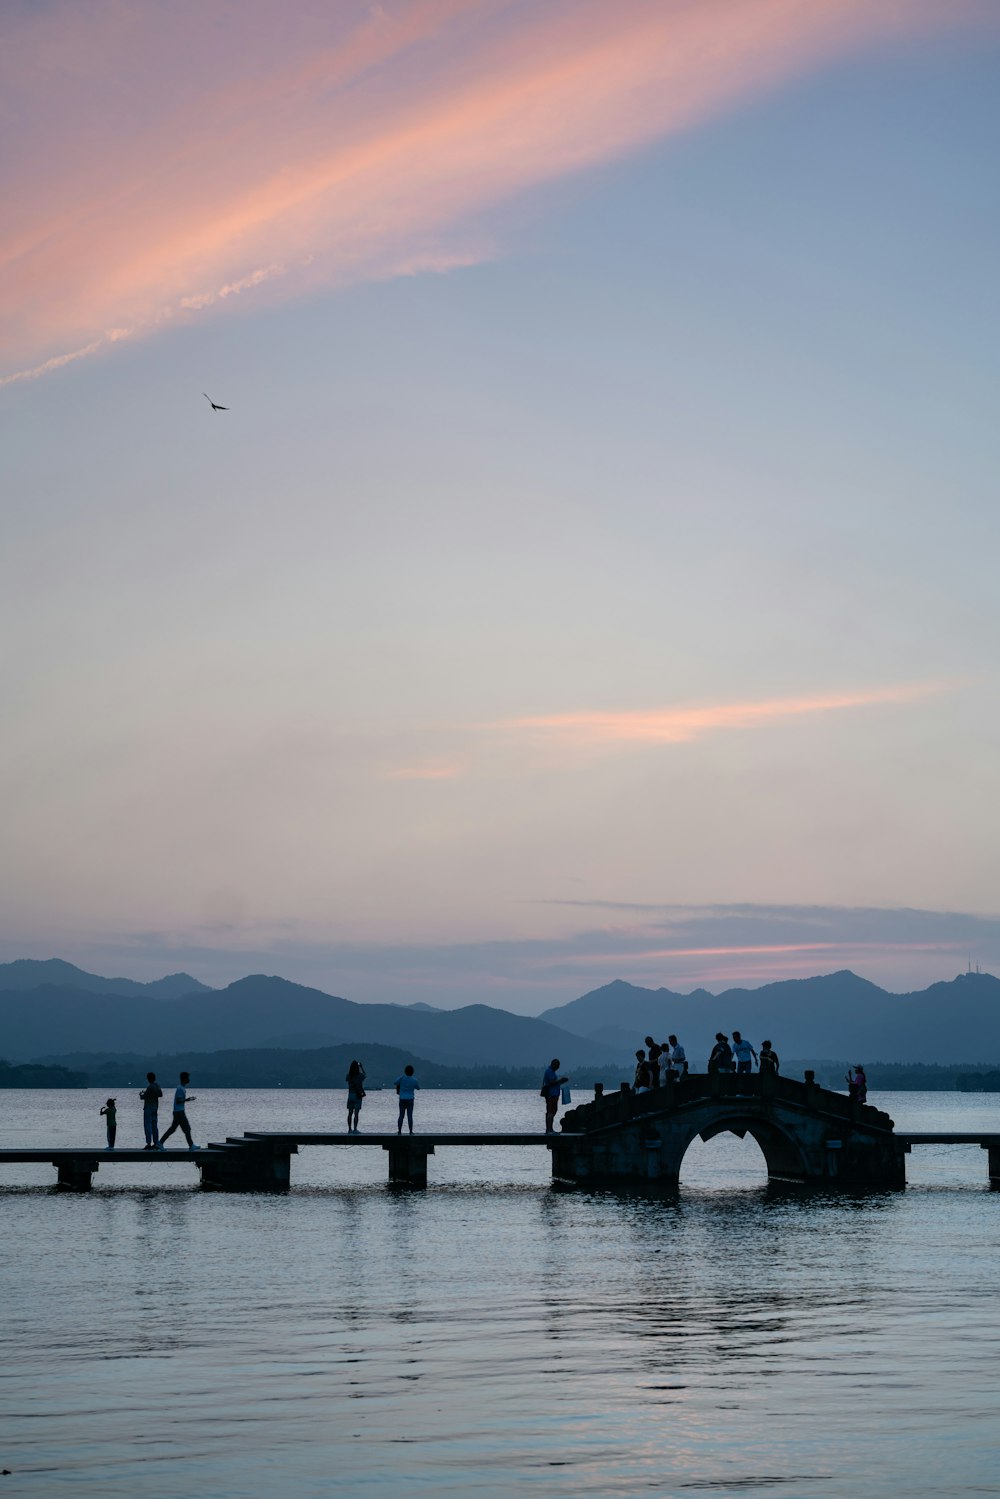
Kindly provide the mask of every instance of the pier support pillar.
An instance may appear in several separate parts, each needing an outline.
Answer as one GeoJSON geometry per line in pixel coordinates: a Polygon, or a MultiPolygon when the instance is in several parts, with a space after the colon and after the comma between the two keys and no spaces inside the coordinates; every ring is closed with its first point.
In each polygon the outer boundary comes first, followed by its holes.
{"type": "Polygon", "coordinates": [[[1000,1143],[989,1143],[982,1147],[988,1151],[988,1173],[991,1187],[995,1190],[1000,1190],[1000,1143]]]}
{"type": "Polygon", "coordinates": [[[390,1183],[420,1188],[427,1188],[427,1159],[430,1154],[434,1154],[434,1145],[409,1138],[400,1137],[399,1142],[382,1146],[388,1154],[388,1179],[390,1183]]]}
{"type": "Polygon", "coordinates": [[[86,1191],[92,1190],[92,1174],[99,1169],[97,1160],[77,1157],[57,1161],[57,1185],[61,1190],[86,1191]]]}

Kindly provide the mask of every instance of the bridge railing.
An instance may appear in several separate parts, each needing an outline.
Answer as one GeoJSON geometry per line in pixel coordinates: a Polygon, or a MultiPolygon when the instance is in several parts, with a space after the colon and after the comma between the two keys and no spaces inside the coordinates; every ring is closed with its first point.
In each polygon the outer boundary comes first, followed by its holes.
{"type": "Polygon", "coordinates": [[[562,1116],[561,1127],[568,1132],[587,1132],[616,1126],[644,1116],[660,1114],[702,1102],[717,1100],[734,1101],[739,1098],[779,1102],[875,1128],[892,1130],[894,1121],[882,1111],[820,1086],[811,1080],[804,1081],[775,1074],[689,1073],[681,1077],[666,1076],[657,1088],[637,1095],[626,1083],[617,1091],[596,1096],[594,1101],[577,1105],[562,1116]]]}

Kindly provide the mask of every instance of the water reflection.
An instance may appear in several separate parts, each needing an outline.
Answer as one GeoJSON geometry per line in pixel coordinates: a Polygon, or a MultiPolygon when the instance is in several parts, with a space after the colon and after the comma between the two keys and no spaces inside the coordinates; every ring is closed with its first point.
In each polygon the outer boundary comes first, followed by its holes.
{"type": "MultiPolygon", "coordinates": [[[[5,1459],[26,1492],[187,1499],[196,1494],[306,1498],[340,1489],[487,1496],[539,1490],[549,1499],[683,1493],[893,1496],[992,1493],[1000,1319],[995,1298],[995,1199],[975,1184],[861,1196],[766,1185],[742,1144],[721,1137],[696,1158],[679,1192],[609,1191],[552,1185],[546,1156],[433,1158],[428,1192],[388,1192],[381,1151],[295,1159],[298,1186],[287,1198],[205,1195],[189,1188],[105,1186],[88,1197],[54,1196],[47,1187],[3,1192],[9,1229],[0,1246],[7,1300],[0,1328],[0,1398],[15,1415],[5,1459]]],[[[518,1127],[537,1100],[498,1100],[498,1127],[518,1127]]],[[[284,1096],[282,1124],[313,1121],[315,1100],[284,1096]]],[[[423,1100],[456,1125],[476,1098],[423,1100]]]]}

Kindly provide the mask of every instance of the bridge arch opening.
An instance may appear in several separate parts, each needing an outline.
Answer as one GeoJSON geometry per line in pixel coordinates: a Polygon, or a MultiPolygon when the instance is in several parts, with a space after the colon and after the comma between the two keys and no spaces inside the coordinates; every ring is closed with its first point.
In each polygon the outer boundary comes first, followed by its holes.
{"type": "Polygon", "coordinates": [[[779,1127],[766,1120],[729,1118],[692,1133],[681,1157],[679,1178],[682,1183],[701,1186],[738,1176],[741,1186],[763,1184],[770,1180],[802,1181],[806,1173],[805,1163],[796,1140],[779,1127]],[[718,1140],[720,1149],[713,1148],[718,1140]]]}
{"type": "Polygon", "coordinates": [[[679,1180],[683,1186],[697,1189],[754,1188],[765,1185],[768,1179],[768,1170],[766,1160],[756,1141],[748,1134],[741,1138],[725,1130],[706,1141],[696,1134],[686,1148],[680,1165],[679,1180]]]}

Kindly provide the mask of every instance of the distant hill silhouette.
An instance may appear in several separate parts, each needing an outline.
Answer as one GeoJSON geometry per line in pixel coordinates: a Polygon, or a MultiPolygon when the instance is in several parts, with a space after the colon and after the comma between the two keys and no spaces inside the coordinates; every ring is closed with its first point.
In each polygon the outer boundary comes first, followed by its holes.
{"type": "MultiPolygon", "coordinates": [[[[172,1056],[123,1054],[73,1054],[45,1065],[12,1067],[0,1060],[0,1086],[76,1086],[66,1079],[84,1079],[92,1087],[135,1088],[135,1123],[142,1115],[137,1093],[148,1069],[154,1069],[163,1088],[172,1088],[181,1069],[189,1071],[198,1090],[217,1087],[262,1089],[282,1087],[338,1090],[346,1095],[345,1077],[350,1061],[357,1055],[365,1066],[367,1090],[389,1089],[406,1064],[412,1063],[423,1088],[490,1088],[529,1089],[536,1095],[543,1071],[541,1065],[525,1068],[463,1067],[431,1062],[409,1051],[373,1043],[343,1045],[302,1050],[266,1048],[226,1050],[205,1053],[183,1052],[172,1056]],[[49,1081],[37,1084],[30,1080],[34,1074],[45,1075],[49,1081]],[[7,1082],[4,1077],[15,1075],[27,1081],[7,1082]]],[[[599,1068],[592,1078],[583,1070],[574,1073],[575,1086],[584,1087],[605,1077],[599,1068]]],[[[325,1101],[323,1108],[344,1108],[344,1097],[325,1101]]]]}
{"type": "Polygon", "coordinates": [[[212,992],[209,987],[185,973],[178,973],[147,983],[121,978],[106,978],[91,974],[61,959],[36,960],[21,959],[0,965],[0,991],[29,992],[48,985],[98,994],[139,997],[174,998],[189,994],[212,992]]]}
{"type": "Polygon", "coordinates": [[[693,1064],[703,1068],[715,1031],[741,1029],[756,1045],[768,1035],[783,1058],[832,1058],[973,1065],[1000,1062],[1000,980],[988,974],[968,974],[911,994],[894,995],[848,971],[711,994],[704,990],[686,995],[614,981],[533,1019],[480,1004],[449,1011],[418,1005],[360,1004],[276,977],[252,975],[222,989],[171,993],[170,986],[197,982],[179,974],[147,986],[128,980],[104,980],[52,959],[54,965],[26,961],[0,966],[0,1044],[12,1063],[75,1053],[187,1053],[252,1048],[312,1049],[343,1045],[388,1045],[444,1066],[537,1067],[557,1055],[568,1069],[605,1065],[617,1071],[649,1032],[662,1041],[671,1030],[681,1036],[693,1064]],[[68,969],[74,983],[34,983],[39,977],[68,969]],[[90,989],[90,983],[124,985],[127,991],[90,989]],[[31,981],[19,991],[9,987],[12,976],[31,981]],[[169,998],[169,1003],[136,1004],[136,998],[169,998]]]}
{"type": "Polygon", "coordinates": [[[133,997],[81,993],[80,989],[49,985],[20,993],[0,993],[0,1032],[4,1053],[14,1062],[47,1055],[98,1051],[140,1053],[199,1051],[265,1046],[335,1045],[378,1042],[408,1050],[431,1061],[452,1065],[543,1066],[555,1055],[566,1065],[617,1060],[615,1051],[544,1022],[479,1004],[452,1011],[429,1012],[391,1004],[359,1004],[278,978],[255,974],[225,988],[178,998],[166,1004],[136,1006],[133,997]]]}
{"type": "MultiPolygon", "coordinates": [[[[81,1053],[41,1058],[38,1063],[14,1067],[0,1059],[0,1087],[97,1087],[136,1090],[135,1098],[149,1068],[155,1070],[162,1085],[171,1089],[181,1069],[190,1071],[199,1093],[208,1088],[260,1089],[301,1088],[344,1091],[348,1063],[357,1055],[366,1067],[368,1089],[389,1088],[406,1063],[412,1063],[425,1088],[524,1089],[537,1093],[540,1068],[462,1067],[430,1062],[410,1052],[371,1043],[299,1049],[259,1048],[180,1053],[176,1055],[81,1053]]],[[[921,1064],[883,1063],[876,1060],[865,1064],[870,1090],[1000,1092],[1000,1072],[986,1064],[921,1064]]],[[[572,1074],[573,1093],[586,1092],[596,1081],[613,1090],[632,1077],[633,1065],[626,1061],[618,1068],[612,1063],[575,1067],[572,1074]]],[[[783,1058],[783,1072],[798,1078],[811,1067],[822,1086],[845,1092],[846,1061],[783,1058]]]]}
{"type": "Polygon", "coordinates": [[[85,1088],[89,1082],[85,1071],[70,1070],[59,1064],[30,1064],[12,1065],[4,1059],[0,1059],[0,1088],[20,1089],[25,1088],[85,1088]]]}
{"type": "Polygon", "coordinates": [[[776,982],[754,989],[732,989],[714,996],[703,990],[685,996],[666,989],[649,990],[618,979],[565,1005],[546,1010],[541,1018],[616,1050],[641,1046],[647,1032],[660,1042],[671,1031],[681,1038],[690,1057],[703,1067],[717,1029],[730,1035],[736,1027],[757,1046],[766,1035],[783,1057],[830,1057],[907,1062],[971,1062],[1000,1060],[1000,980],[989,974],[969,973],[909,994],[893,994],[845,969],[829,975],[776,982]]]}

